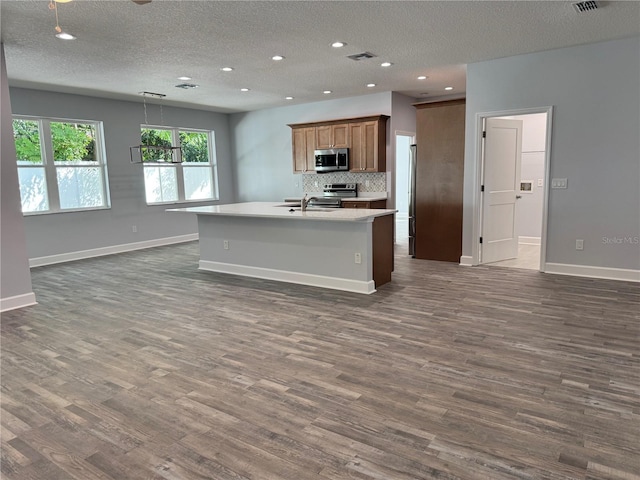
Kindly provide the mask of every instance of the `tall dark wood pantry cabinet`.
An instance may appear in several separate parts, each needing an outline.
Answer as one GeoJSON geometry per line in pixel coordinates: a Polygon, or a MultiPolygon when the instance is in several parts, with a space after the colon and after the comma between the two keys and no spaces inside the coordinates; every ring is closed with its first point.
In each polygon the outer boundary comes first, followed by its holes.
{"type": "Polygon", "coordinates": [[[465,124],[465,99],[432,103],[416,104],[416,127],[417,162],[416,166],[415,253],[416,258],[442,261],[459,262],[462,251],[463,172],[464,162],[465,124]]]}

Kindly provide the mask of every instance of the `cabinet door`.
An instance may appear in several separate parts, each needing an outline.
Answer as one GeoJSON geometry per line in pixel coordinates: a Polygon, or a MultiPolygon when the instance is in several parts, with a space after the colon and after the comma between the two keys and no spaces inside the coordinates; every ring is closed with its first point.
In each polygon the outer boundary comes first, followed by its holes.
{"type": "Polygon", "coordinates": [[[315,159],[314,155],[315,145],[315,128],[311,127],[307,128],[294,128],[292,134],[293,153],[294,173],[298,173],[313,172],[315,167],[315,159]]]}
{"type": "Polygon", "coordinates": [[[349,133],[348,124],[337,124],[332,126],[332,132],[333,148],[347,148],[349,145],[349,133]]]}
{"type": "Polygon", "coordinates": [[[349,155],[349,169],[353,172],[358,172],[362,171],[362,166],[363,144],[362,140],[363,124],[361,123],[351,123],[349,126],[350,148],[349,155]]]}
{"type": "Polygon", "coordinates": [[[386,207],[386,200],[379,200],[375,201],[369,202],[369,208],[376,209],[385,209],[386,207]]]}
{"type": "Polygon", "coordinates": [[[334,124],[332,125],[324,125],[316,127],[316,145],[318,149],[341,148],[347,148],[349,145],[348,124],[334,124]]]}
{"type": "Polygon", "coordinates": [[[316,145],[318,149],[327,149],[332,148],[333,141],[332,134],[332,130],[331,125],[325,125],[321,126],[317,126],[315,130],[316,130],[316,145]]]}
{"type": "Polygon", "coordinates": [[[369,209],[371,204],[369,203],[371,202],[361,201],[342,201],[342,204],[343,208],[358,209],[369,209]]]}
{"type": "Polygon", "coordinates": [[[378,147],[378,121],[373,121],[371,122],[366,122],[362,124],[362,145],[363,143],[361,162],[361,171],[374,172],[379,172],[378,158],[379,156],[378,147]]]}
{"type": "Polygon", "coordinates": [[[386,132],[384,125],[380,126],[381,122],[377,121],[367,121],[369,122],[349,123],[350,147],[350,171],[355,172],[384,172],[386,169],[386,132]]]}

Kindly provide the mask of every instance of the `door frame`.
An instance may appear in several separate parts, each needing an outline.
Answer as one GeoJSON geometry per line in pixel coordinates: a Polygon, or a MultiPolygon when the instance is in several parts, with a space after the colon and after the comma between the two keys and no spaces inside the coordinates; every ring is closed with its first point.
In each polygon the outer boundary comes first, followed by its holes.
{"type": "Polygon", "coordinates": [[[483,194],[481,190],[484,168],[484,148],[483,134],[485,119],[493,117],[514,116],[541,113],[546,113],[546,132],[544,170],[543,214],[541,235],[540,264],[539,272],[546,272],[546,254],[549,192],[550,192],[550,168],[552,133],[553,106],[547,106],[488,112],[478,112],[475,117],[476,133],[476,155],[475,162],[476,168],[474,185],[472,239],[472,266],[480,265],[480,240],[483,222],[482,216],[483,204],[483,194]]]}
{"type": "Polygon", "coordinates": [[[411,143],[415,144],[416,138],[416,132],[411,132],[399,130],[395,130],[393,138],[393,152],[394,158],[393,177],[391,180],[392,184],[393,200],[393,205],[395,209],[397,194],[397,165],[398,159],[396,158],[397,146],[397,136],[404,136],[411,137],[412,139],[411,143]]]}
{"type": "MultiPolygon", "coordinates": [[[[411,137],[411,144],[415,143],[416,139],[416,132],[412,132],[400,130],[395,130],[393,137],[393,158],[394,160],[392,172],[388,178],[391,184],[391,188],[387,188],[391,193],[388,198],[388,203],[391,199],[393,202],[393,207],[387,204],[387,208],[394,208],[395,210],[397,203],[397,180],[398,160],[396,155],[397,149],[397,137],[402,136],[411,137]]],[[[394,244],[396,241],[398,236],[395,227],[394,230],[394,244]]],[[[404,233],[408,235],[408,231],[404,233]]]]}

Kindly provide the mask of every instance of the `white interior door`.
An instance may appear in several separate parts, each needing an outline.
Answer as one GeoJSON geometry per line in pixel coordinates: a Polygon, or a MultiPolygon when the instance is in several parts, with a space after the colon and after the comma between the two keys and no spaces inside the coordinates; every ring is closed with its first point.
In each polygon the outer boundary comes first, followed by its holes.
{"type": "Polygon", "coordinates": [[[522,120],[487,118],[485,126],[486,135],[484,153],[484,168],[483,183],[484,187],[483,204],[481,258],[481,263],[487,263],[516,258],[518,253],[518,237],[516,231],[516,203],[519,192],[522,143],[522,120]]]}

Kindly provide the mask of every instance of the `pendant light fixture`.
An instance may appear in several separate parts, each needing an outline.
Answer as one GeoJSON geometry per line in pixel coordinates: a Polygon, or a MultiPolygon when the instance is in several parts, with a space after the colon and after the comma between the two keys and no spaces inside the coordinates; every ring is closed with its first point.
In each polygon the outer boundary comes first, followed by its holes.
{"type": "MultiPolygon", "coordinates": [[[[131,163],[182,163],[182,151],[180,146],[174,146],[154,145],[150,144],[148,135],[146,143],[130,147],[130,157],[131,163]]],[[[161,100],[167,95],[145,91],[140,93],[143,97],[144,119],[145,126],[149,125],[148,121],[146,98],[148,97],[157,98],[161,100]]],[[[162,103],[160,103],[160,126],[164,126],[162,103]]]]}
{"type": "Polygon", "coordinates": [[[67,3],[72,0],[50,0],[49,5],[49,9],[55,12],[56,25],[55,27],[56,37],[63,40],[73,40],[77,38],[75,36],[67,32],[63,31],[59,24],[58,14],[57,3],[67,3]]]}

